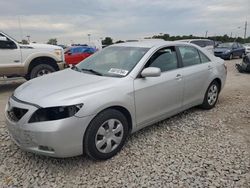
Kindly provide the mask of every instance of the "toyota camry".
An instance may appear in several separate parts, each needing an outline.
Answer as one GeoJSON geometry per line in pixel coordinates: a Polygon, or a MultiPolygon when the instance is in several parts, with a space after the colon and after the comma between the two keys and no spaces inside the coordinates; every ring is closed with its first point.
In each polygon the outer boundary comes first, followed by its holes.
{"type": "Polygon", "coordinates": [[[31,80],[18,87],[10,98],[6,106],[5,114],[8,130],[13,140],[21,149],[39,154],[55,157],[68,157],[85,154],[94,159],[103,160],[110,158],[121,150],[129,134],[133,133],[149,125],[153,124],[194,106],[199,106],[205,109],[211,109],[216,105],[219,94],[225,83],[227,70],[223,60],[214,56],[207,51],[195,45],[181,42],[153,41],[123,43],[110,46],[85,59],[79,64],[68,69],[31,80]]]}

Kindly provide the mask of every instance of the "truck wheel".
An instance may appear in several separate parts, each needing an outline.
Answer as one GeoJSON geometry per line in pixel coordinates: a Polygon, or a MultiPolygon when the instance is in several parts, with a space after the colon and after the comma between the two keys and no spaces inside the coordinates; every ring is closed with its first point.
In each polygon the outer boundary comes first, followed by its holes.
{"type": "Polygon", "coordinates": [[[40,64],[38,65],[37,65],[31,69],[30,74],[30,79],[32,79],[38,77],[43,76],[45,75],[56,71],[55,68],[49,65],[45,64],[40,64]]]}

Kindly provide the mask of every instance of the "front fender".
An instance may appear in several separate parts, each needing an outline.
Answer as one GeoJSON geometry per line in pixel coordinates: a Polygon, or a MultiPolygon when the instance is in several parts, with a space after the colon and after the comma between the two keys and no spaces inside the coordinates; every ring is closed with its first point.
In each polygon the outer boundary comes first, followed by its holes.
{"type": "Polygon", "coordinates": [[[52,53],[50,52],[36,52],[38,53],[33,53],[28,56],[24,62],[24,66],[25,72],[27,72],[30,64],[35,58],[44,57],[48,57],[56,61],[57,62],[63,61],[61,59],[52,53]]]}

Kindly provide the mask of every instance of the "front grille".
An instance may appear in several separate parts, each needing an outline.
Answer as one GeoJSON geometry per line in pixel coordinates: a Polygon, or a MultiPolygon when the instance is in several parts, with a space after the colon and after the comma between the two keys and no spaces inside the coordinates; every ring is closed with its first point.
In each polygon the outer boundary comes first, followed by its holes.
{"type": "Polygon", "coordinates": [[[14,107],[7,112],[8,116],[10,119],[11,120],[15,122],[18,122],[28,111],[27,109],[17,108],[18,107],[14,107]]]}
{"type": "Polygon", "coordinates": [[[221,52],[214,52],[215,55],[221,55],[223,53],[221,52]]]}

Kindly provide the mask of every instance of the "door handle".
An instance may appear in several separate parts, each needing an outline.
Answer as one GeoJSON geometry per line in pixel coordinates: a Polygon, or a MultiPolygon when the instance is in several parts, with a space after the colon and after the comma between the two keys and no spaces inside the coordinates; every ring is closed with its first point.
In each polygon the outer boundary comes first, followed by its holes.
{"type": "Polygon", "coordinates": [[[176,80],[181,80],[182,79],[182,75],[181,74],[177,74],[176,76],[176,80]]]}
{"type": "Polygon", "coordinates": [[[19,63],[21,61],[19,60],[14,60],[15,63],[19,63]]]}

